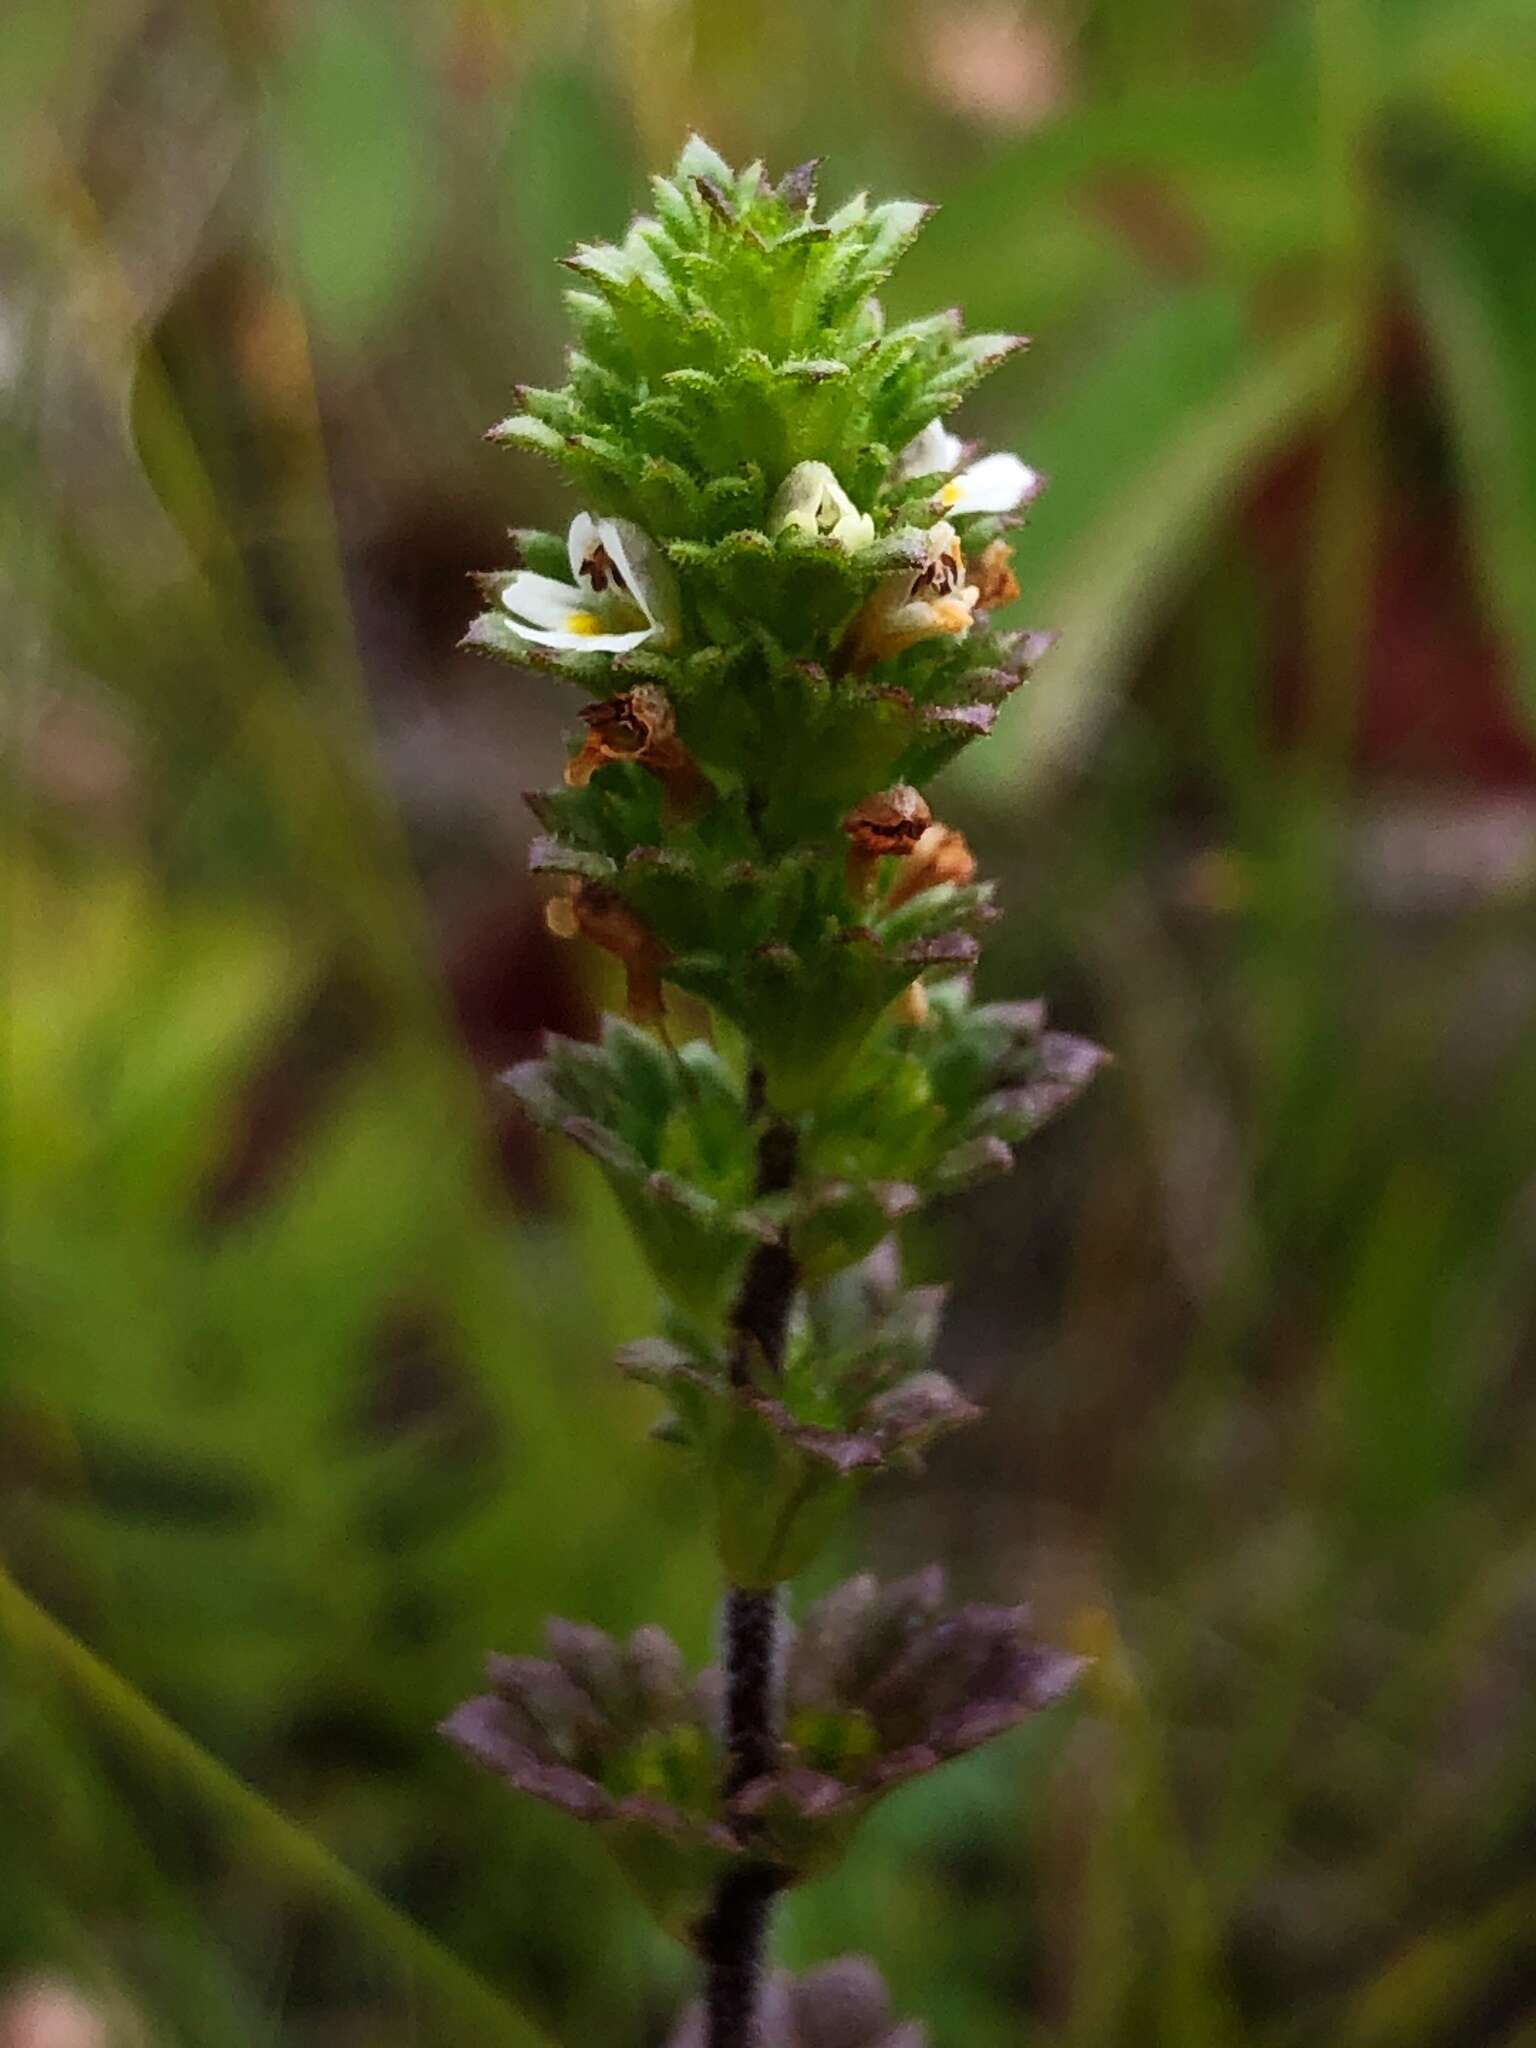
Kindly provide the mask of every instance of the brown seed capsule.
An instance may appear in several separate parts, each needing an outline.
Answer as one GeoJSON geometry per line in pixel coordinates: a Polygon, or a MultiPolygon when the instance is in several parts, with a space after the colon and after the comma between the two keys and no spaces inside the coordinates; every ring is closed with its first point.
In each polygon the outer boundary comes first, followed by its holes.
{"type": "Polygon", "coordinates": [[[1010,603],[1020,595],[1019,585],[1012,571],[1013,550],[1005,540],[998,538],[989,543],[970,567],[977,593],[976,604],[978,609],[989,611],[1010,603]]]}
{"type": "Polygon", "coordinates": [[[934,820],[922,833],[903,860],[886,899],[886,907],[892,910],[923,891],[945,884],[967,885],[975,879],[976,863],[962,832],[934,820]]]}
{"type": "Polygon", "coordinates": [[[842,829],[850,841],[846,869],[849,892],[857,899],[868,895],[874,883],[879,861],[886,856],[909,854],[931,823],[931,813],[920,792],[908,785],[899,785],[862,801],[844,819],[842,829]]]}
{"type": "Polygon", "coordinates": [[[637,1022],[660,1023],[664,1015],[660,978],[671,957],[667,948],[613,889],[601,883],[582,882],[568,895],[551,899],[545,909],[546,926],[562,939],[580,935],[616,957],[624,967],[627,985],[627,1005],[630,1016],[637,1022]]]}
{"type": "Polygon", "coordinates": [[[563,779],[570,788],[585,788],[599,768],[609,761],[632,760],[654,775],[663,785],[669,822],[680,822],[700,814],[712,798],[713,790],[676,734],[674,713],[667,695],[655,685],[643,684],[628,692],[584,706],[580,714],[589,731],[582,749],[566,766],[563,779]]]}

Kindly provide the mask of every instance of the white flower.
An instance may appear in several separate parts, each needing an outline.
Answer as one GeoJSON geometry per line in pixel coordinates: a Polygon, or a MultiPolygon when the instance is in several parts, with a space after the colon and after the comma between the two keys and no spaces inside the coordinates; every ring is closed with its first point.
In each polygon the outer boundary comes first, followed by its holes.
{"type": "MultiPolygon", "coordinates": [[[[1007,513],[1033,501],[1045,485],[1042,476],[1014,454],[1001,452],[984,457],[953,476],[931,497],[931,510],[942,514],[1007,513]]],[[[900,453],[895,470],[897,480],[956,471],[964,453],[964,443],[935,419],[900,453]]]]}
{"type": "Polygon", "coordinates": [[[926,533],[924,559],[915,567],[885,580],[877,588],[853,628],[855,666],[866,667],[922,640],[948,634],[962,639],[970,630],[979,594],[978,586],[965,581],[966,566],[958,534],[947,521],[939,521],[926,533]]]}
{"type": "Polygon", "coordinates": [[[770,509],[770,528],[775,533],[791,529],[809,536],[829,536],[850,553],[869,546],[875,538],[874,520],[855,506],[827,464],[819,461],[804,461],[796,465],[783,480],[770,509]]]}
{"type": "Polygon", "coordinates": [[[894,467],[894,476],[897,481],[937,474],[948,475],[957,468],[964,454],[964,442],[944,427],[941,419],[935,417],[901,452],[894,467]]]}
{"type": "Polygon", "coordinates": [[[1032,501],[1044,486],[1042,476],[1014,454],[1001,452],[986,456],[953,477],[936,492],[930,504],[935,511],[958,514],[1011,512],[1032,501]]]}
{"type": "Polygon", "coordinates": [[[665,643],[677,629],[677,600],[672,574],[655,544],[633,523],[622,519],[595,519],[583,511],[572,520],[568,536],[568,552],[574,583],[566,584],[529,570],[517,570],[508,579],[500,598],[520,636],[532,644],[563,650],[626,652],[654,639],[665,643]]]}

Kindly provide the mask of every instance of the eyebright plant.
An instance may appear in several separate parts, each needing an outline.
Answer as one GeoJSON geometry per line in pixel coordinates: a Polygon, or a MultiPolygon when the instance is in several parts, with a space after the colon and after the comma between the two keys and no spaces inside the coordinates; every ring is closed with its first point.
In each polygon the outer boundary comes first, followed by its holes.
{"type": "Polygon", "coordinates": [[[570,260],[575,342],[562,388],[525,390],[492,439],[548,455],[573,483],[580,505],[565,535],[519,532],[517,566],[489,576],[467,644],[574,684],[586,699],[561,789],[529,798],[542,827],[532,866],[553,880],[550,928],[598,945],[623,966],[627,1008],[593,1045],[558,1039],[509,1078],[532,1117],[583,1145],[604,1171],[664,1294],[662,1335],[625,1351],[620,1369],[658,1388],[668,1409],[657,1433],[707,1468],[725,1589],[720,1667],[691,1678],[667,1635],[645,1626],[624,1643],[573,1622],[550,1623],[546,1657],[493,1657],[489,1689],[444,1723],[458,1745],[513,1785],[599,1829],[644,1902],[704,1963],[703,1999],[679,2039],[706,2048],[786,2048],[827,2034],[913,2048],[921,2030],[896,2025],[863,1963],[790,1984],[764,1967],[772,1903],[787,1888],[831,1868],[872,1803],[1056,1701],[1074,1682],[1077,1660],[1034,1639],[1023,1609],[950,1604],[938,1569],[884,1588],[859,1576],[788,1624],[782,1586],[812,1563],[869,1476],[916,1469],[927,1445],[979,1412],[930,1362],[943,1290],[904,1284],[900,1231],[928,1201],[1011,1167],[1014,1148],[1081,1092],[1104,1056],[1048,1026],[1038,1003],[976,1003],[967,976],[993,899],[960,832],[935,818],[922,791],[1024,681],[1049,638],[993,623],[1017,592],[1008,540],[1043,481],[1014,454],[979,455],[943,423],[972,386],[1022,344],[1013,335],[967,335],[956,312],[888,328],[877,294],[928,209],[859,198],[818,219],[815,164],[770,184],[756,163],[738,174],[695,138],[619,246],[582,246],[570,260]]]}

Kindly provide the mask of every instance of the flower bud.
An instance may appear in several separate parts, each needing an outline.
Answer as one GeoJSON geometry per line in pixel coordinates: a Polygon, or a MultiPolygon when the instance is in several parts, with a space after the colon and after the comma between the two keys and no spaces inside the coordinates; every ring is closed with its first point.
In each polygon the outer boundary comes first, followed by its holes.
{"type": "Polygon", "coordinates": [[[896,1014],[902,1023],[913,1028],[921,1027],[927,1021],[931,1007],[926,987],[922,979],[918,978],[909,983],[896,1002],[896,1014]]]}
{"type": "Polygon", "coordinates": [[[851,554],[872,544],[875,532],[873,519],[855,506],[828,465],[819,461],[802,461],[790,471],[779,488],[769,514],[769,527],[771,532],[796,531],[808,537],[828,536],[851,554]]]}
{"type": "MultiPolygon", "coordinates": [[[[926,2048],[928,2037],[920,2023],[899,2021],[893,2016],[889,1995],[875,1966],[862,1956],[846,1956],[824,1964],[797,1979],[778,1972],[765,1984],[757,2020],[761,2048],[926,2048]]],[[[708,2037],[706,2015],[702,2002],[687,2008],[668,2048],[704,2048],[708,2037]]]]}

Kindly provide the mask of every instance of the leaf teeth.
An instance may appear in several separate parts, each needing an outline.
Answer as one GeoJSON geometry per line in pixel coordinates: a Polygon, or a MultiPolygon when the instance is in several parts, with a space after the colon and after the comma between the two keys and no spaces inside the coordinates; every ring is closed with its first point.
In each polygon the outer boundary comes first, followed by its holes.
{"type": "Polygon", "coordinates": [[[695,188],[718,219],[728,226],[735,225],[738,217],[734,203],[721,184],[708,174],[698,174],[694,179],[695,188]]]}
{"type": "Polygon", "coordinates": [[[777,196],[790,211],[802,214],[809,212],[815,200],[819,176],[824,158],[814,157],[799,164],[784,175],[777,188],[777,196]]]}
{"type": "Polygon", "coordinates": [[[618,872],[617,863],[610,857],[595,850],[576,847],[552,835],[538,835],[530,842],[527,859],[529,873],[568,875],[591,880],[606,880],[618,872]]]}
{"type": "Polygon", "coordinates": [[[697,131],[690,134],[679,157],[676,173],[678,177],[696,178],[702,175],[712,178],[723,187],[729,185],[732,179],[731,167],[697,131]]]}

